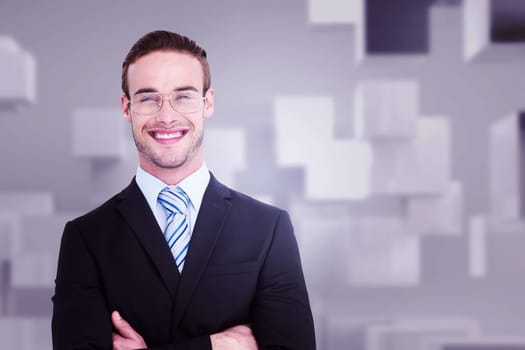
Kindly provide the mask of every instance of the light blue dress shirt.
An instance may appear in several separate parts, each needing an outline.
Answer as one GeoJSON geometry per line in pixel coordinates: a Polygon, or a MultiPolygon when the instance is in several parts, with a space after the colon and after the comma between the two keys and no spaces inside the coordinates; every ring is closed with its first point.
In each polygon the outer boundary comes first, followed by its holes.
{"type": "MultiPolygon", "coordinates": [[[[197,170],[177,184],[184,190],[190,199],[189,214],[188,212],[190,232],[193,233],[194,226],[202,201],[206,189],[210,179],[210,173],[205,163],[197,170]]],[[[159,179],[145,171],[139,165],[136,175],[136,181],[138,186],[145,197],[153,213],[162,232],[164,232],[166,225],[166,215],[164,210],[158,201],[158,194],[168,185],[159,179]]]]}

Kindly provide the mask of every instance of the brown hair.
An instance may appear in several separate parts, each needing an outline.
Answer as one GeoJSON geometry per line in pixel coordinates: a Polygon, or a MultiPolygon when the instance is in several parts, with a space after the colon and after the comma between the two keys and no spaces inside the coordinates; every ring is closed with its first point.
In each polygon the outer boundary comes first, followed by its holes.
{"type": "Polygon", "coordinates": [[[206,51],[195,43],[195,41],[185,36],[173,32],[165,31],[153,31],[142,36],[131,48],[122,64],[122,74],[121,78],[122,84],[122,90],[129,100],[129,93],[127,76],[129,65],[133,64],[138,59],[152,52],[162,50],[180,51],[189,54],[199,60],[202,66],[204,79],[203,86],[203,94],[205,94],[211,85],[211,77],[206,51]]]}

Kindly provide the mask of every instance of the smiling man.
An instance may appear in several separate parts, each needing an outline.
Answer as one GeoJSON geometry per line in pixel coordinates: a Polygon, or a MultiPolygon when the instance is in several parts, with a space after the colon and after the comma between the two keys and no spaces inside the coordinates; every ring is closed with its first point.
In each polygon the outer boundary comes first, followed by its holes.
{"type": "Polygon", "coordinates": [[[129,186],[96,209],[66,224],[61,245],[56,278],[52,327],[54,349],[211,349],[215,350],[286,349],[308,350],[316,348],[313,323],[298,250],[289,216],[285,211],[262,203],[222,185],[206,168],[203,145],[204,123],[214,112],[214,96],[206,54],[193,40],[175,33],[158,31],[146,34],[134,44],[123,63],[121,103],[124,119],[130,123],[139,158],[137,172],[129,186]]]}

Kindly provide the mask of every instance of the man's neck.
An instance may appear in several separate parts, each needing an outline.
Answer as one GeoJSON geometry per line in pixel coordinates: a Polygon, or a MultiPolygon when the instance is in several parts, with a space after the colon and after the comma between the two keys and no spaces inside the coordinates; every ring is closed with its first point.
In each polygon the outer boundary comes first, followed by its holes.
{"type": "Polygon", "coordinates": [[[148,164],[140,164],[140,167],[145,171],[159,179],[168,185],[176,185],[189,176],[198,170],[203,164],[203,160],[201,160],[192,162],[191,164],[185,164],[179,167],[175,168],[162,168],[148,164]]]}

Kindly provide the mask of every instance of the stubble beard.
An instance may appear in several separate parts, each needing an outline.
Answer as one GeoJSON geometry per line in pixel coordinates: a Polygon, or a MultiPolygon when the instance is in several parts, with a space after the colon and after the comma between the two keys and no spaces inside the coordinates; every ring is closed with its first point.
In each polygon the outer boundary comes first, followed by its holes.
{"type": "Polygon", "coordinates": [[[174,154],[167,157],[157,152],[151,147],[147,145],[145,140],[140,138],[135,131],[135,130],[132,126],[132,135],[138,152],[141,154],[153,164],[157,167],[164,169],[173,169],[178,168],[185,164],[194,157],[202,145],[204,134],[202,130],[196,139],[192,140],[189,150],[180,156],[174,154]]]}

